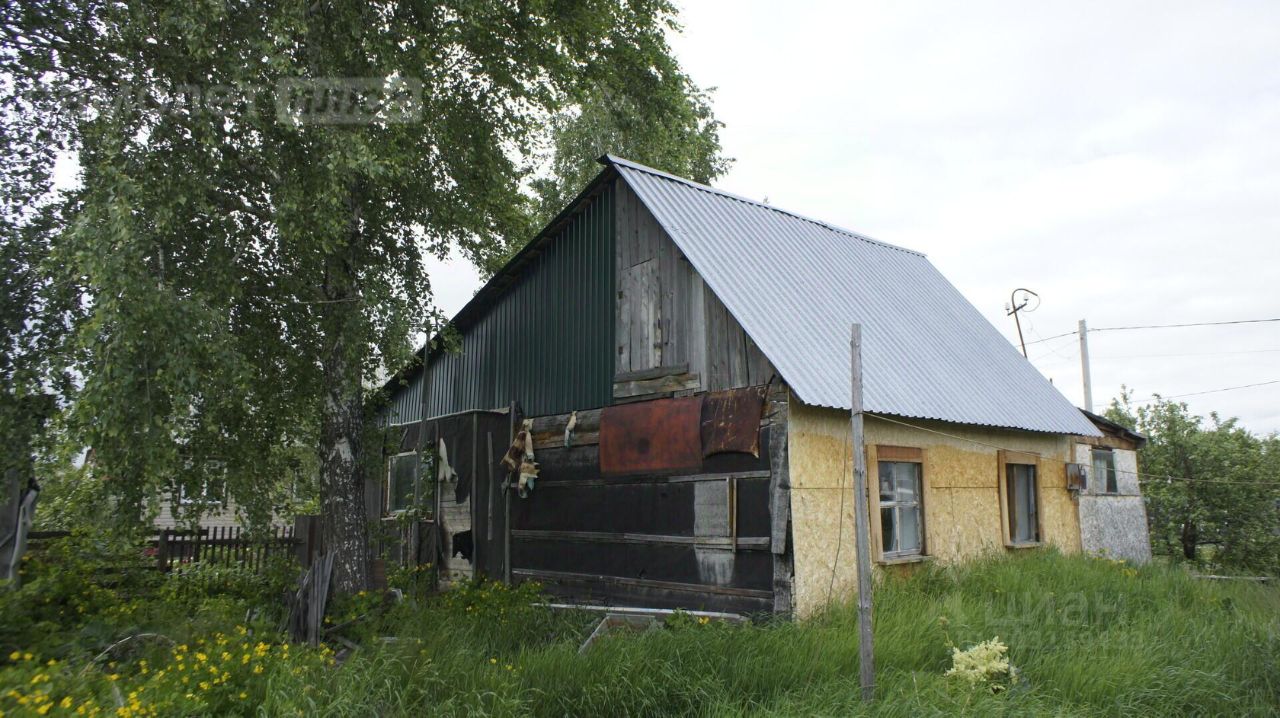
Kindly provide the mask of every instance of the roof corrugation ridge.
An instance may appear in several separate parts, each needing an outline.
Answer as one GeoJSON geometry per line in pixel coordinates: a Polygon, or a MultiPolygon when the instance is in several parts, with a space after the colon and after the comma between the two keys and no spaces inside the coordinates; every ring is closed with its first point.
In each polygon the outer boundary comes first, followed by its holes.
{"type": "Polygon", "coordinates": [[[775,212],[788,217],[816,225],[831,231],[873,244],[919,256],[927,256],[922,252],[872,238],[856,232],[819,220],[707,185],[661,171],[651,167],[606,153],[599,161],[610,164],[645,173],[684,185],[694,189],[775,212]]]}

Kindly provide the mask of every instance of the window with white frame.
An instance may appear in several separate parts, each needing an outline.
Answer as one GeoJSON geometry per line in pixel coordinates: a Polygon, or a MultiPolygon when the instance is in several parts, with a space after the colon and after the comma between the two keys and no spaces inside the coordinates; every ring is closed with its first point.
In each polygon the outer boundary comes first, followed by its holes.
{"type": "Polygon", "coordinates": [[[882,558],[886,560],[923,555],[924,551],[923,473],[921,461],[878,461],[878,500],[882,558]]]}
{"type": "Polygon", "coordinates": [[[1092,452],[1093,479],[1098,482],[1101,493],[1114,494],[1118,493],[1118,483],[1114,452],[1108,448],[1103,449],[1095,448],[1092,452]]]}

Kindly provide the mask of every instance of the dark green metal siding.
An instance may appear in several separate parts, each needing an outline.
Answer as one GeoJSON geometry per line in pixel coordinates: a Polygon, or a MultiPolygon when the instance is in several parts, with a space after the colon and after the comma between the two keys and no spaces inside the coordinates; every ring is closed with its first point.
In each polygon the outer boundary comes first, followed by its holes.
{"type": "MultiPolygon", "coordinates": [[[[428,416],[504,407],[514,398],[527,416],[547,415],[603,406],[612,401],[614,358],[615,235],[613,182],[608,182],[583,208],[575,213],[525,266],[520,268],[513,284],[465,326],[460,327],[462,352],[435,355],[428,366],[428,416]]],[[[421,413],[421,373],[392,397],[390,424],[419,421],[421,413]]]]}

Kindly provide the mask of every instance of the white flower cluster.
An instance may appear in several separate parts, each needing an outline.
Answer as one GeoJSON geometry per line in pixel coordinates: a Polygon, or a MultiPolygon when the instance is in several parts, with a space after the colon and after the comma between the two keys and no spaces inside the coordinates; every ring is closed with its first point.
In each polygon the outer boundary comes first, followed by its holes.
{"type": "Polygon", "coordinates": [[[997,637],[963,650],[953,647],[953,667],[946,672],[946,676],[962,679],[972,686],[981,684],[986,685],[994,692],[1004,691],[1018,681],[1018,670],[1010,664],[1007,654],[1007,646],[997,637]]]}

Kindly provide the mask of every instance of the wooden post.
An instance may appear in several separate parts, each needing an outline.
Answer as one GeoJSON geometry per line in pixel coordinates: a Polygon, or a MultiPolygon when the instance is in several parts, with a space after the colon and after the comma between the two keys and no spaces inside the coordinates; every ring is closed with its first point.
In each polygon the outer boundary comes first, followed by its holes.
{"type": "Polygon", "coordinates": [[[162,572],[168,572],[170,552],[169,537],[170,533],[168,529],[161,529],[158,536],[156,557],[157,559],[157,569],[162,572]]]}
{"type": "Polygon", "coordinates": [[[851,332],[851,418],[854,483],[855,537],[858,580],[858,609],[860,677],[862,700],[867,703],[873,699],[875,682],[873,647],[872,607],[872,584],[870,550],[868,503],[866,484],[866,458],[864,450],[862,379],[860,350],[861,346],[861,324],[854,323],[851,332]]]}

